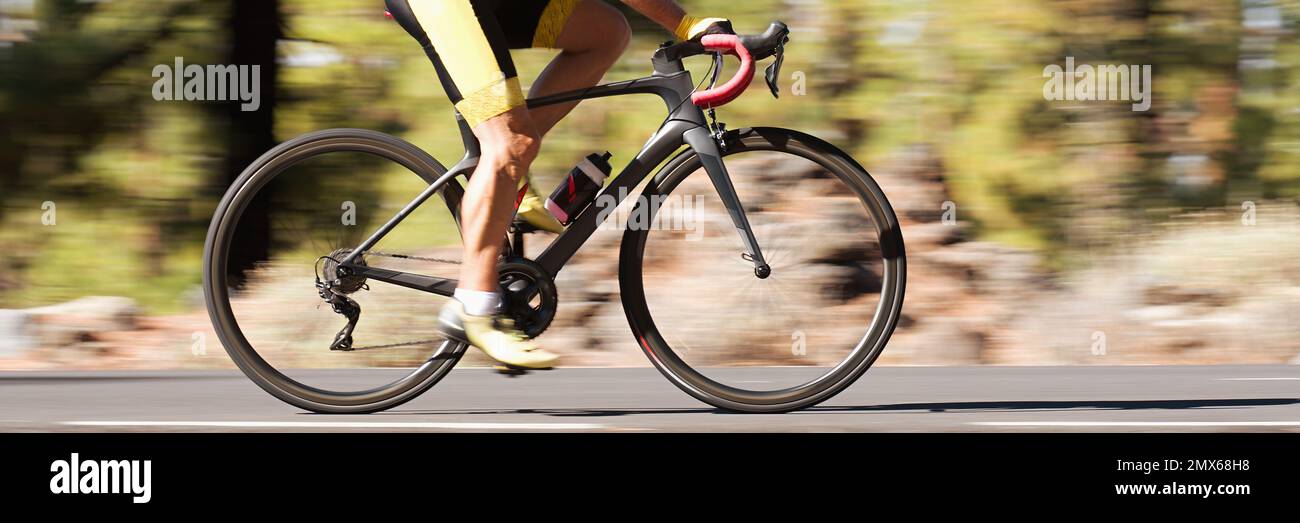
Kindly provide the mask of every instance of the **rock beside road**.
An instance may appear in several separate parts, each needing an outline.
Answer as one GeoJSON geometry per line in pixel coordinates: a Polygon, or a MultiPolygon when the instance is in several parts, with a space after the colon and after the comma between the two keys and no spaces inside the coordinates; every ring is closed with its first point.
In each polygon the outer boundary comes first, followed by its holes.
{"type": "Polygon", "coordinates": [[[33,346],[32,339],[32,332],[30,317],[22,310],[6,310],[0,309],[0,357],[7,357],[21,355],[33,346]]]}
{"type": "Polygon", "coordinates": [[[134,330],[137,326],[141,311],[135,301],[125,297],[89,296],[58,304],[33,308],[0,310],[0,356],[7,357],[24,355],[39,349],[57,349],[93,347],[111,333],[134,330]]]}

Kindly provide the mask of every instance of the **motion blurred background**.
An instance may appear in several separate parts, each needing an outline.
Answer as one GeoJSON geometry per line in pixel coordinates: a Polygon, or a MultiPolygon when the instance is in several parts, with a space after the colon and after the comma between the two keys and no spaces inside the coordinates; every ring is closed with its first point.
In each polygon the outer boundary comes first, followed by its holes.
{"type": "MultiPolygon", "coordinates": [[[[1300,2],[1265,0],[731,1],[683,1],[694,14],[731,17],[740,32],[759,32],[777,18],[793,27],[778,102],[757,90],[721,112],[732,128],[757,124],[798,128],[823,137],[851,152],[878,179],[902,218],[910,268],[905,317],[881,364],[960,364],[1300,363],[1300,39],[1300,2]],[[1045,66],[1075,63],[1151,65],[1153,84],[1149,111],[1132,111],[1128,101],[1053,101],[1043,96],[1045,66]]],[[[0,362],[2,369],[219,367],[231,365],[209,327],[199,284],[204,234],[220,195],[246,165],[277,143],[301,133],[331,127],[360,127],[400,135],[450,165],[461,155],[450,107],[425,56],[374,0],[0,0],[0,362]],[[151,70],[178,57],[188,64],[261,64],[260,110],[244,113],[237,102],[155,101],[151,70]]],[[[644,365],[617,302],[615,231],[582,253],[560,284],[566,304],[579,304],[543,338],[579,365],[644,365]]],[[[658,99],[638,97],[586,102],[549,136],[533,174],[548,189],[598,142],[624,160],[633,156],[664,112],[658,99]]],[[[634,41],[607,81],[646,75],[651,52],[670,35],[620,5],[634,26],[634,41]]],[[[546,65],[553,52],[531,49],[514,53],[525,85],[546,65]]],[[[709,64],[691,64],[698,76],[709,64]]]]}

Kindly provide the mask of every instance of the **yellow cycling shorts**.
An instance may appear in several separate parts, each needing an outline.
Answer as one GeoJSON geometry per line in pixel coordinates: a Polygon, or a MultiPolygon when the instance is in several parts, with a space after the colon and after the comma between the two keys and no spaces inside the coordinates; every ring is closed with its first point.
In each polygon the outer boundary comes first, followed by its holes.
{"type": "Polygon", "coordinates": [[[552,48],[579,0],[386,0],[388,11],[421,45],[433,63],[445,91],[462,116],[473,126],[526,103],[510,53],[511,49],[552,48]]]}

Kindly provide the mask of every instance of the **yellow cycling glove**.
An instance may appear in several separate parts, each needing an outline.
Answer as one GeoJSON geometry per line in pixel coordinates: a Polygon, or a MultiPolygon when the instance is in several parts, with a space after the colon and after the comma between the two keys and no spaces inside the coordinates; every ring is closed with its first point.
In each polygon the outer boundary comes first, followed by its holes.
{"type": "Polygon", "coordinates": [[[686,41],[695,39],[704,34],[717,23],[725,33],[730,34],[731,30],[730,21],[726,19],[713,17],[705,18],[699,18],[688,15],[683,17],[676,30],[675,35],[679,40],[686,41]]]}

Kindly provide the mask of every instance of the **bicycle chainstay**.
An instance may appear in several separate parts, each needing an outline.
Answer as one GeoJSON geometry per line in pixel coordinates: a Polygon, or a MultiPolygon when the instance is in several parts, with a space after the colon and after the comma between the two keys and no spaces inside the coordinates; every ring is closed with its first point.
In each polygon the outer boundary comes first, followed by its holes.
{"type": "MultiPolygon", "coordinates": [[[[350,352],[429,344],[445,340],[438,338],[425,339],[371,346],[355,347],[351,346],[351,329],[356,320],[352,319],[350,323],[339,336],[345,336],[348,340],[346,344],[340,346],[337,338],[334,346],[331,350],[350,352]]],[[[429,257],[425,257],[401,254],[378,252],[371,251],[364,254],[365,257],[381,257],[457,265],[462,265],[460,261],[429,257]]]]}

